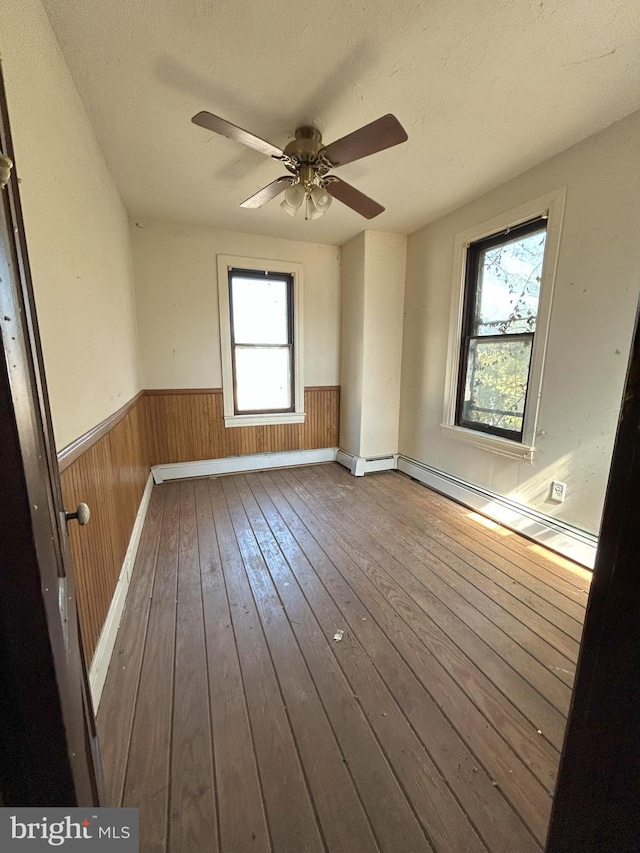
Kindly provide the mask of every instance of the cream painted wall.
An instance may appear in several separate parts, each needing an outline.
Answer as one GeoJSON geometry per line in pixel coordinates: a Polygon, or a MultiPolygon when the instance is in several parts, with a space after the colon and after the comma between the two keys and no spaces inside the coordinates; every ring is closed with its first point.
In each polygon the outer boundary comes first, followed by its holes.
{"type": "Polygon", "coordinates": [[[220,254],[289,261],[303,264],[304,282],[304,382],[306,386],[339,385],[339,251],[336,247],[223,231],[181,223],[141,222],[132,223],[132,235],[143,383],[146,388],[205,388],[222,387],[221,373],[216,257],[220,254]]]}
{"type": "Polygon", "coordinates": [[[342,247],[342,312],[340,448],[355,456],[367,458],[397,453],[398,443],[400,383],[406,250],[407,238],[403,235],[367,230],[342,247]]]}
{"type": "Polygon", "coordinates": [[[640,286],[640,170],[637,163],[640,146],[640,111],[410,236],[408,246],[403,355],[400,439],[400,452],[591,532],[598,531],[640,286]],[[454,236],[459,232],[563,185],[567,187],[564,226],[562,230],[534,462],[515,461],[453,441],[441,434],[452,275],[454,236]],[[567,499],[563,505],[548,501],[551,479],[567,482],[567,499]]]}
{"type": "Polygon", "coordinates": [[[407,237],[403,235],[373,231],[365,231],[365,277],[363,391],[363,413],[360,455],[364,457],[383,456],[397,452],[398,443],[404,297],[407,237]]]}
{"type": "Polygon", "coordinates": [[[0,44],[21,194],[56,442],[58,450],[117,410],[140,390],[131,251],[128,217],[114,185],[79,96],[39,0],[3,0],[0,44]]]}
{"type": "Polygon", "coordinates": [[[355,456],[360,456],[362,420],[362,412],[364,340],[365,237],[364,232],[341,247],[341,368],[340,375],[341,395],[340,418],[340,448],[355,456]]]}

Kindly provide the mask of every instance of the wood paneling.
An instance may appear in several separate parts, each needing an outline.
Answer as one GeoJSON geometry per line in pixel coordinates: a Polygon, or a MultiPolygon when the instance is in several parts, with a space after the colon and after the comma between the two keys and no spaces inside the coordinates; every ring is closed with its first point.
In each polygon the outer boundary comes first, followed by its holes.
{"type": "Polygon", "coordinates": [[[333,447],[337,446],[339,433],[339,387],[311,387],[305,389],[306,422],[302,424],[290,424],[226,428],[224,423],[222,390],[213,389],[188,393],[170,390],[147,392],[144,403],[153,464],[184,462],[266,452],[333,447]]]}
{"type": "Polygon", "coordinates": [[[538,853],[544,844],[577,650],[548,629],[558,611],[566,614],[567,640],[579,625],[587,584],[578,568],[514,534],[484,527],[463,508],[394,472],[355,478],[336,464],[162,484],[155,489],[115,655],[122,665],[110,669],[97,722],[103,743],[116,745],[103,756],[111,806],[140,805],[143,853],[211,850],[217,853],[318,850],[359,853],[505,853],[538,853]],[[522,581],[535,581],[535,597],[522,581]]]}
{"type": "Polygon", "coordinates": [[[66,509],[71,512],[82,500],[90,506],[91,520],[84,528],[74,523],[69,524],[70,542],[76,565],[77,592],[82,634],[87,660],[91,660],[114,593],[150,467],[150,459],[146,445],[142,398],[138,398],[132,408],[95,442],[92,431],[87,439],[88,447],[61,471],[61,484],[66,509]]]}
{"type": "Polygon", "coordinates": [[[222,391],[218,389],[178,389],[142,392],[118,411],[62,451],[58,456],[65,507],[70,510],[83,500],[91,507],[91,522],[83,529],[72,523],[69,528],[72,551],[76,562],[79,610],[87,661],[91,660],[115,590],[150,466],[156,464],[216,458],[244,454],[338,446],[339,387],[312,387],[305,390],[306,423],[235,428],[224,427],[222,391]]]}
{"type": "Polygon", "coordinates": [[[87,432],[61,450],[57,455],[59,471],[63,471],[88,450],[92,445],[96,443],[120,422],[138,403],[145,393],[144,389],[118,410],[87,432]]]}

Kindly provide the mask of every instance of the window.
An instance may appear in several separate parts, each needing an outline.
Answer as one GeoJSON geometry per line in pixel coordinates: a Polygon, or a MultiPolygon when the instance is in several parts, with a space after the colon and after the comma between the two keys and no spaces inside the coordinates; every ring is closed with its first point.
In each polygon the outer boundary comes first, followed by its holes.
{"type": "Polygon", "coordinates": [[[542,217],[473,243],[468,247],[456,421],[458,425],[515,440],[521,441],[528,393],[529,375],[540,296],[540,290],[548,221],[542,217]]]}
{"type": "Polygon", "coordinates": [[[456,244],[444,414],[442,430],[448,437],[515,458],[533,458],[536,429],[565,194],[565,190],[558,190],[456,236],[456,244]]]}
{"type": "Polygon", "coordinates": [[[230,269],[228,275],[229,282],[231,339],[235,414],[243,414],[292,411],[294,400],[293,327],[293,283],[291,275],[248,270],[230,269]]]}
{"type": "Polygon", "coordinates": [[[300,330],[301,302],[301,270],[299,265],[218,256],[218,273],[225,422],[227,426],[253,425],[304,421],[300,330]]]}

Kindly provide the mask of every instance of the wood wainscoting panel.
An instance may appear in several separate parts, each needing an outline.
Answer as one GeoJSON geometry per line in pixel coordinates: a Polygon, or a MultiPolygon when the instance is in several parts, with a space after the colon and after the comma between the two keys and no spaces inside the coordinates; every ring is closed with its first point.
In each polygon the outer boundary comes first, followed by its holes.
{"type": "Polygon", "coordinates": [[[166,390],[147,391],[144,400],[145,412],[152,464],[164,464],[222,458],[229,456],[281,451],[311,449],[337,446],[339,433],[339,386],[324,386],[305,388],[306,423],[300,424],[288,424],[226,428],[224,422],[222,389],[166,390]]]}
{"type": "Polygon", "coordinates": [[[69,525],[70,544],[76,566],[76,581],[82,636],[87,662],[91,660],[114,594],[150,467],[145,431],[146,424],[143,413],[143,397],[139,397],[120,419],[94,441],[95,429],[88,434],[87,445],[60,473],[65,508],[71,512],[81,500],[89,505],[91,512],[90,522],[82,528],[75,523],[69,525]]]}

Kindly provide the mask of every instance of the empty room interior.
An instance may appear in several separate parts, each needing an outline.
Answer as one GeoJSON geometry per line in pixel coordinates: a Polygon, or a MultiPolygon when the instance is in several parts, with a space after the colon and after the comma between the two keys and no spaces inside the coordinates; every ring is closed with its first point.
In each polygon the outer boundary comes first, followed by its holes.
{"type": "Polygon", "coordinates": [[[80,625],[101,754],[101,805],[138,807],[143,853],[321,853],[534,853],[545,848],[640,293],[640,11],[636,0],[388,3],[197,0],[1,0],[0,54],[62,492],[67,509],[87,503],[91,520],[69,525],[80,625]]]}

